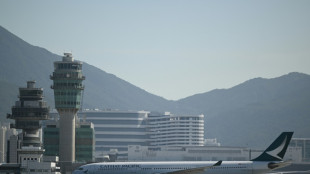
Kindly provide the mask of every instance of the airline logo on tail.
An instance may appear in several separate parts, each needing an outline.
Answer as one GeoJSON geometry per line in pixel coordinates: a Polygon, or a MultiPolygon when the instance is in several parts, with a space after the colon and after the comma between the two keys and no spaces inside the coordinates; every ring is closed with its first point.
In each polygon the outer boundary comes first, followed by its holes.
{"type": "Polygon", "coordinates": [[[285,138],[285,139],[280,146],[275,149],[271,151],[265,152],[268,154],[272,156],[281,160],[283,159],[279,156],[280,152],[284,149],[287,139],[287,135],[285,138]]]}
{"type": "Polygon", "coordinates": [[[285,154],[288,146],[293,134],[293,132],[283,132],[265,151],[258,157],[252,160],[253,161],[282,161],[285,154]]]}

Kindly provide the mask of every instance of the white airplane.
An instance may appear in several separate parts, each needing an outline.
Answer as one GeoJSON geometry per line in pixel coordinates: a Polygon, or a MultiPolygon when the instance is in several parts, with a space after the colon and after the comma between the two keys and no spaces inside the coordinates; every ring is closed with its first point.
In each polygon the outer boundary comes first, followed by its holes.
{"type": "Polygon", "coordinates": [[[154,162],[115,162],[95,163],[84,165],[75,170],[72,174],[118,174],[122,173],[127,174],[224,174],[260,174],[269,172],[272,170],[289,165],[290,163],[282,161],[293,134],[293,132],[283,132],[261,155],[254,159],[250,161],[200,161],[202,162],[194,161],[154,162]]]}

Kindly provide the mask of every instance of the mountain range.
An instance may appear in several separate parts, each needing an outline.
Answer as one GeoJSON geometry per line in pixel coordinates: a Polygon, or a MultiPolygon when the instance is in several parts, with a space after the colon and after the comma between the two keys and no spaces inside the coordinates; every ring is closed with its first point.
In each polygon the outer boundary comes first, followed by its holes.
{"type": "MultiPolygon", "coordinates": [[[[265,146],[277,136],[281,131],[295,131],[294,137],[301,137],[310,138],[310,75],[294,72],[273,79],[258,78],[252,79],[228,89],[216,89],[205,93],[193,95],[183,99],[175,101],[168,100],[150,93],[130,83],[91,65],[83,61],[83,73],[86,77],[83,101],[83,108],[115,109],[124,110],[144,110],[160,112],[168,111],[178,114],[205,114],[205,138],[217,138],[222,145],[251,147],[260,147],[265,146]]],[[[53,62],[61,60],[61,56],[54,54],[43,48],[29,44],[0,26],[0,57],[1,61],[0,68],[0,119],[6,122],[6,113],[10,113],[11,107],[18,98],[18,87],[26,87],[26,81],[31,80],[36,80],[36,86],[44,88],[45,99],[52,109],[54,106],[53,91],[49,88],[52,82],[49,78],[53,71],[53,62]]]]}

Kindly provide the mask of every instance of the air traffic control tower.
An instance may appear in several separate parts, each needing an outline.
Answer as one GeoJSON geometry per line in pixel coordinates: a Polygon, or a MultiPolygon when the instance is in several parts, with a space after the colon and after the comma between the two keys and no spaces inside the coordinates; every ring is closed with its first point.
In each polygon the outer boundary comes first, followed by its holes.
{"type": "Polygon", "coordinates": [[[41,120],[47,120],[49,113],[49,109],[45,101],[43,101],[43,88],[35,88],[35,81],[27,81],[27,88],[19,88],[19,101],[15,101],[15,106],[12,107],[12,114],[8,114],[6,118],[14,119],[16,123],[11,125],[11,128],[22,129],[22,142],[21,147],[17,150],[18,158],[18,163],[21,163],[23,165],[28,163],[26,162],[30,160],[32,161],[34,160],[40,162],[44,151],[42,147],[39,130],[41,127],[41,123],[40,125],[41,120]]]}
{"type": "Polygon", "coordinates": [[[80,109],[82,96],[84,88],[82,81],[86,79],[82,74],[82,62],[74,61],[71,53],[64,53],[62,61],[58,61],[54,62],[54,71],[50,78],[53,80],[53,85],[50,87],[54,90],[55,106],[60,116],[59,125],[59,137],[59,154],[60,162],[75,162],[75,120],[77,112],[80,109]]]}

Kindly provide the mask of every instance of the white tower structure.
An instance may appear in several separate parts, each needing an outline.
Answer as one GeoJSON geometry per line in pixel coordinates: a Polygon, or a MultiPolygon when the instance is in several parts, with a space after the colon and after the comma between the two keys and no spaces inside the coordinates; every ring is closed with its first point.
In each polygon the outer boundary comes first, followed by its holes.
{"type": "Polygon", "coordinates": [[[64,53],[62,61],[58,61],[54,62],[54,71],[52,76],[51,74],[51,79],[53,80],[53,84],[51,88],[54,89],[55,106],[60,116],[60,125],[59,127],[60,131],[59,148],[59,154],[60,162],[75,162],[75,118],[78,110],[80,109],[82,96],[82,92],[84,88],[82,81],[86,79],[82,74],[82,62],[74,61],[71,53],[64,53]]]}

